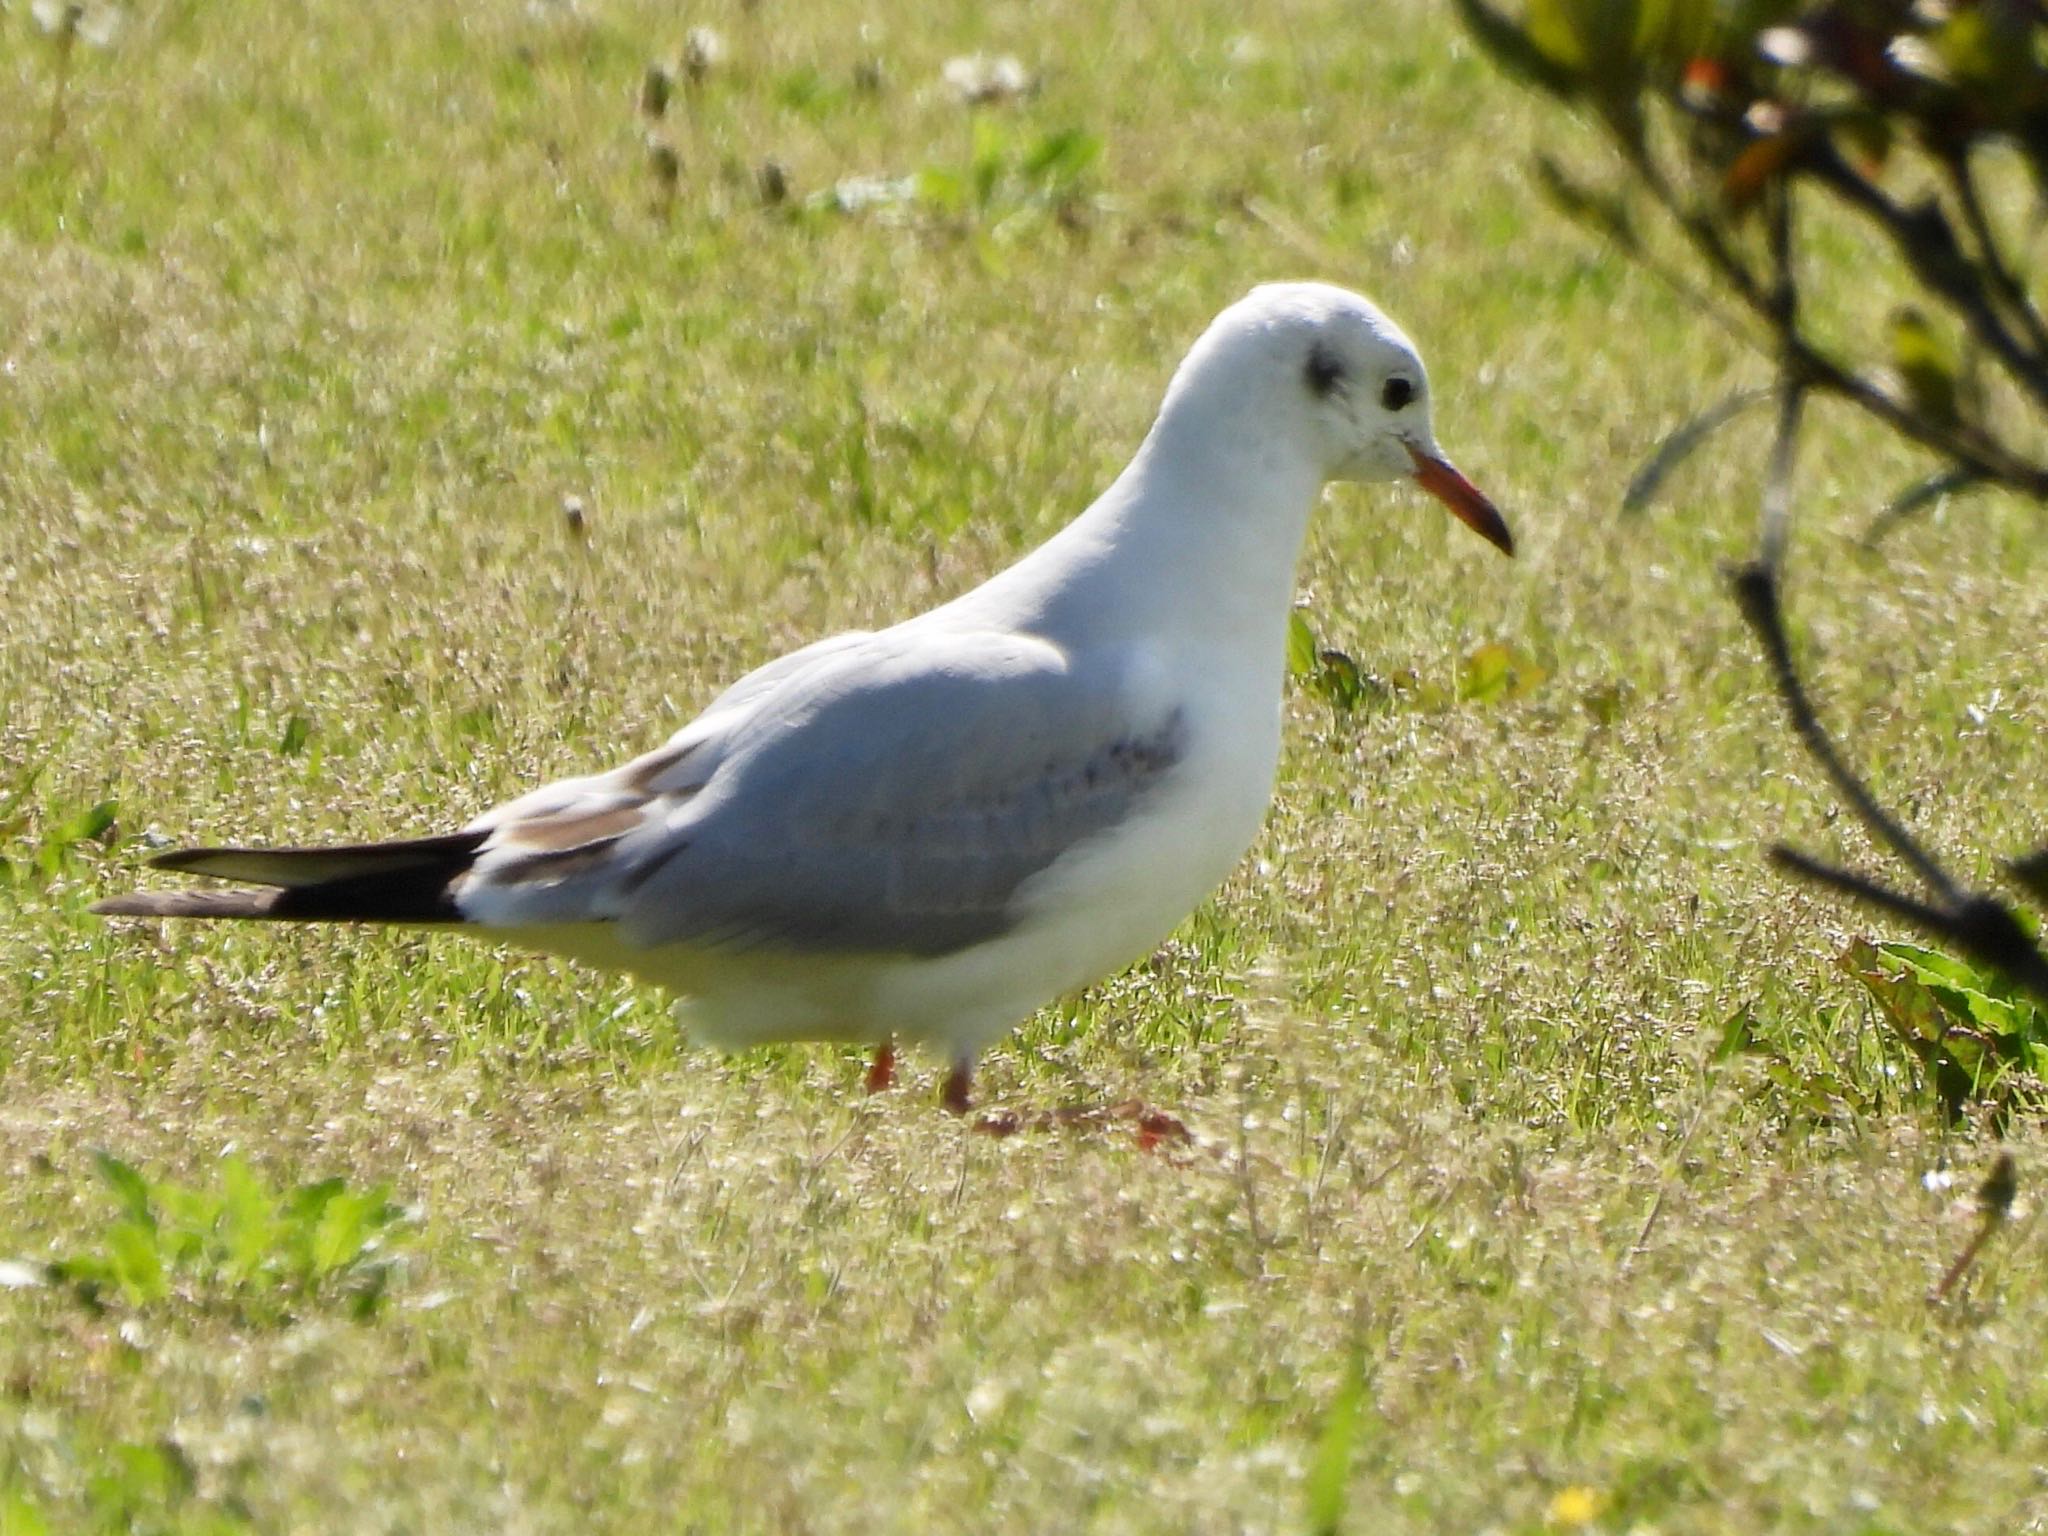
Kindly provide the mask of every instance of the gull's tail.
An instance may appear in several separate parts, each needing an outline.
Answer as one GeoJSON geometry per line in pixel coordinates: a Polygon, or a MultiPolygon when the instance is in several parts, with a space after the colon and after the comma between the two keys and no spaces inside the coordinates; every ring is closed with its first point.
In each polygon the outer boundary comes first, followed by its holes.
{"type": "Polygon", "coordinates": [[[415,924],[463,922],[451,887],[469,869],[488,833],[480,830],[412,840],[326,848],[276,849],[189,849],[163,854],[150,861],[153,867],[245,883],[239,889],[127,894],[96,903],[90,910],[104,916],[222,918],[415,924]]]}

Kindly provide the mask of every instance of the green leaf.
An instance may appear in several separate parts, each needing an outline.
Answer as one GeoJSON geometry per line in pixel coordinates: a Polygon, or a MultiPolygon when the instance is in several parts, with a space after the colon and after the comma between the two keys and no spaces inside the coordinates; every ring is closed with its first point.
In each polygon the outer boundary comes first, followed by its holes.
{"type": "Polygon", "coordinates": [[[153,1226],[155,1221],[150,1183],[132,1166],[103,1149],[93,1152],[95,1166],[102,1180],[111,1190],[130,1220],[153,1226]]]}
{"type": "Polygon", "coordinates": [[[1288,673],[1295,678],[1306,678],[1315,674],[1318,648],[1315,635],[1302,611],[1297,608],[1290,614],[1287,648],[1288,673]]]}
{"type": "Polygon", "coordinates": [[[1930,420],[1945,426],[1959,419],[1959,368],[1957,361],[1923,313],[1910,305],[1895,310],[1888,325],[1893,366],[1914,408],[1930,420]]]}
{"type": "Polygon", "coordinates": [[[1357,707],[1370,692],[1378,691],[1378,685],[1368,680],[1352,658],[1340,650],[1326,648],[1319,652],[1315,684],[1317,691],[1339,712],[1349,712],[1357,707]]]}
{"type": "Polygon", "coordinates": [[[1942,1011],[1930,992],[1915,979],[1883,963],[1876,947],[1861,938],[1851,941],[1837,962],[1868,989],[1893,1030],[1910,1045],[1939,1042],[1947,1028],[1942,1011]]]}
{"type": "Polygon", "coordinates": [[[1069,183],[1077,179],[1101,154],[1104,145],[1100,137],[1078,127],[1070,127],[1045,135],[1027,152],[1021,167],[1028,176],[1057,184],[1069,183]]]}
{"type": "Polygon", "coordinates": [[[343,1194],[346,1188],[345,1181],[337,1175],[302,1185],[292,1193],[287,1208],[289,1217],[295,1224],[308,1225],[317,1222],[330,1203],[343,1194]]]}
{"type": "Polygon", "coordinates": [[[374,1314],[395,1264],[382,1254],[389,1229],[404,1220],[404,1210],[391,1202],[388,1184],[352,1191],[340,1177],[311,1182],[280,1196],[242,1157],[225,1158],[214,1183],[186,1184],[167,1179],[153,1181],[104,1152],[97,1159],[102,1178],[113,1192],[121,1212],[98,1233],[94,1251],[54,1261],[47,1272],[97,1313],[115,1293],[130,1306],[152,1305],[177,1292],[201,1306],[234,1308],[245,1320],[270,1323],[290,1316],[294,1298],[309,1297],[341,1302],[358,1318],[374,1314]]]}
{"type": "Polygon", "coordinates": [[[915,179],[917,201],[946,213],[958,213],[965,210],[968,200],[968,186],[965,177],[955,169],[934,166],[920,170],[915,179]]]}
{"type": "Polygon", "coordinates": [[[278,1245],[279,1231],[275,1200],[268,1188],[242,1158],[232,1156],[222,1165],[222,1193],[211,1225],[219,1240],[220,1260],[231,1285],[251,1284],[269,1266],[278,1245]]]}
{"type": "Polygon", "coordinates": [[[1723,0],[1639,0],[1635,51],[1660,78],[1660,83],[1676,84],[1693,61],[1713,53],[1721,44],[1728,9],[1723,0]]]}
{"type": "Polygon", "coordinates": [[[2048,93],[2048,62],[2042,58],[2038,16],[2026,8],[2006,16],[2003,6],[1959,5],[1945,8],[1946,20],[1928,37],[1939,66],[1935,71],[1964,94],[1976,113],[2001,126],[2019,126],[2039,112],[2048,93]]]}
{"type": "Polygon", "coordinates": [[[108,799],[97,803],[60,824],[50,835],[49,841],[61,847],[98,839],[114,825],[118,812],[118,802],[108,799]]]}
{"type": "Polygon", "coordinates": [[[46,1520],[25,1491],[19,1488],[0,1489],[0,1536],[48,1536],[50,1528],[46,1520]]]}
{"type": "Polygon", "coordinates": [[[1716,1063],[1725,1062],[1751,1050],[1755,1043],[1755,1018],[1751,1007],[1745,1004],[1724,1022],[1720,1036],[1710,1054],[1709,1060],[1716,1063]]]}
{"type": "MultiPolygon", "coordinates": [[[[1530,43],[1556,66],[1576,73],[1585,71],[1590,64],[1579,6],[1575,0],[1525,0],[1525,32],[1530,43]]],[[[1627,8],[1625,0],[1617,0],[1615,8],[1627,8]]]]}
{"type": "Polygon", "coordinates": [[[1625,683],[1617,680],[1584,689],[1580,696],[1581,706],[1598,726],[1610,726],[1620,719],[1629,701],[1630,691],[1625,683]]]}
{"type": "Polygon", "coordinates": [[[1949,955],[1900,942],[1878,945],[1879,950],[1904,965],[1955,1019],[1973,1023],[2000,1034],[2023,1034],[2032,1025],[2034,1008],[2018,999],[2003,982],[1949,955]]]}
{"type": "Polygon", "coordinates": [[[155,1228],[132,1221],[120,1221],[109,1227],[104,1234],[108,1276],[131,1304],[145,1304],[159,1300],[167,1293],[162,1254],[155,1228]]]}
{"type": "Polygon", "coordinates": [[[309,1250],[316,1279],[344,1269],[360,1260],[375,1243],[377,1232],[388,1220],[386,1192],[381,1189],[344,1193],[328,1203],[314,1229],[309,1250]]]}
{"type": "Polygon", "coordinates": [[[1363,1357],[1355,1357],[1328,1411],[1303,1485],[1308,1529],[1315,1536],[1338,1536],[1348,1503],[1348,1492],[1367,1384],[1363,1357]]]}
{"type": "Polygon", "coordinates": [[[1921,1063],[1952,1118],[1973,1098],[2007,1104],[2024,1085],[2019,1074],[2028,1070],[2038,1054],[2034,1048],[2048,1033],[2048,1018],[2032,1002],[1952,956],[1917,945],[1898,943],[1875,945],[1858,938],[1841,953],[1840,965],[1869,991],[1885,1020],[1921,1063]]]}
{"type": "Polygon", "coordinates": [[[973,140],[968,176],[973,204],[985,210],[991,203],[1009,161],[1009,137],[990,117],[983,115],[973,119],[973,140]]]}
{"type": "Polygon", "coordinates": [[[1547,678],[1547,672],[1524,652],[1502,642],[1492,642],[1480,646],[1466,656],[1459,666],[1458,697],[1465,702],[1488,703],[1509,701],[1529,694],[1547,678]]]}
{"type": "Polygon", "coordinates": [[[304,749],[311,732],[311,722],[305,715],[295,712],[289,717],[278,745],[279,754],[287,757],[299,755],[304,749]]]}
{"type": "Polygon", "coordinates": [[[163,1528],[148,1517],[180,1503],[193,1493],[197,1477],[189,1460],[175,1444],[166,1440],[154,1444],[126,1443],[114,1446],[108,1466],[89,1481],[89,1492],[108,1529],[154,1530],[163,1528]]]}
{"type": "Polygon", "coordinates": [[[1564,100],[1576,99],[1583,85],[1579,70],[1570,61],[1557,59],[1536,39],[1534,22],[1527,31],[1485,0],[1455,0],[1459,14],[1471,36],[1505,73],[1564,100]]]}

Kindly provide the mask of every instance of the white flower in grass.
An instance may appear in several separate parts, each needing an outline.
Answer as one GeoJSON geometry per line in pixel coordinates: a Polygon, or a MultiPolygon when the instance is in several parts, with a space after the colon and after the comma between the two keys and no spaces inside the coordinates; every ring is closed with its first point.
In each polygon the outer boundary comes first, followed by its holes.
{"type": "Polygon", "coordinates": [[[942,68],[942,78],[965,105],[980,105],[1008,100],[1027,94],[1038,84],[1017,58],[1011,55],[992,56],[977,54],[956,57],[947,61],[942,68]]]}
{"type": "Polygon", "coordinates": [[[88,4],[83,0],[33,0],[31,13],[36,25],[47,34],[73,36],[96,48],[110,46],[126,19],[122,6],[98,0],[88,4]]]}
{"type": "Polygon", "coordinates": [[[855,176],[842,179],[828,193],[831,204],[840,212],[852,214],[906,203],[916,197],[916,178],[888,178],[869,176],[855,176]]]}
{"type": "Polygon", "coordinates": [[[719,33],[709,27],[699,26],[690,29],[685,38],[682,55],[682,67],[691,80],[700,81],[712,71],[724,63],[728,56],[727,44],[719,33]]]}

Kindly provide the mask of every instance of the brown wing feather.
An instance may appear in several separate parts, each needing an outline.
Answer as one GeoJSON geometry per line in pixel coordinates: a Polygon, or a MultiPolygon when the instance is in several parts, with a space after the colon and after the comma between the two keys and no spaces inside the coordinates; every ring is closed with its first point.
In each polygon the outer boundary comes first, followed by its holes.
{"type": "Polygon", "coordinates": [[[96,915],[125,917],[270,918],[283,890],[223,890],[132,893],[96,902],[88,909],[96,915]]]}

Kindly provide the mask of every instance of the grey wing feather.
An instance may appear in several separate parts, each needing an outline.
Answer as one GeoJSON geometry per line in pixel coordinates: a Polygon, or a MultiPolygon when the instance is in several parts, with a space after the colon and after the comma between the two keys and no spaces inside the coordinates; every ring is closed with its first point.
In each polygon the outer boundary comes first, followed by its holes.
{"type": "Polygon", "coordinates": [[[995,937],[1011,926],[1018,887],[1065,852],[1126,818],[1182,756],[1182,723],[1177,715],[1133,719],[1117,679],[1082,680],[1051,645],[1010,635],[931,635],[909,644],[890,634],[837,652],[756,699],[708,748],[718,765],[694,791],[649,808],[637,828],[563,854],[557,885],[536,862],[482,864],[464,908],[494,906],[523,880],[532,895],[508,905],[615,920],[634,945],[939,954],[995,937]]]}

